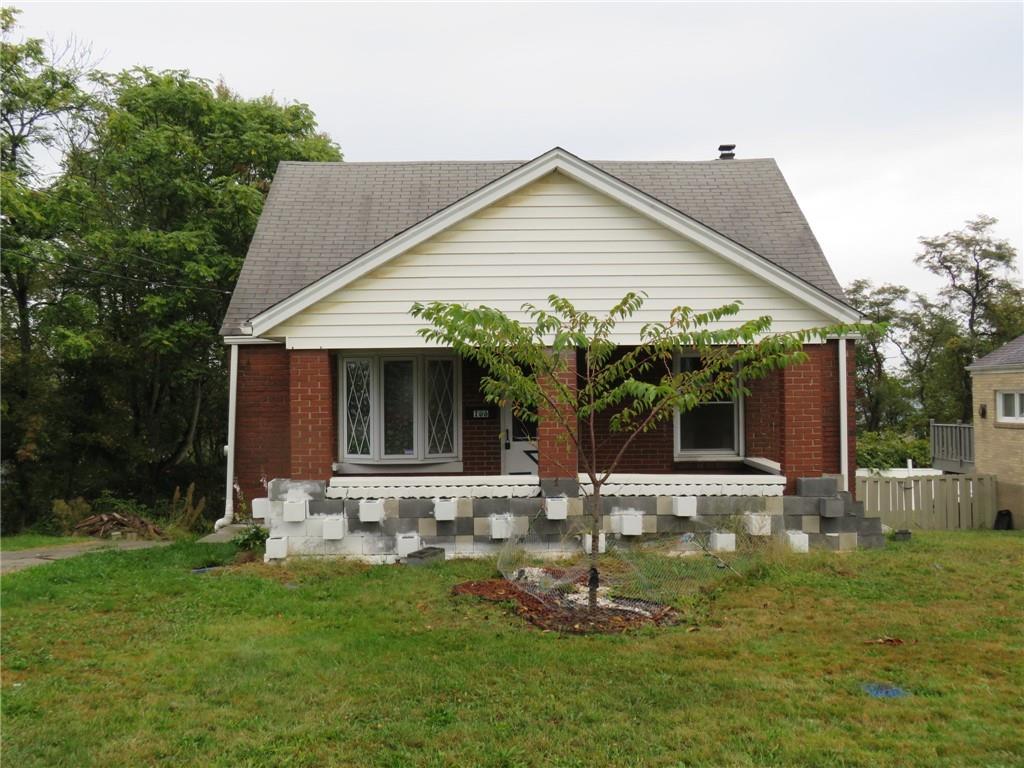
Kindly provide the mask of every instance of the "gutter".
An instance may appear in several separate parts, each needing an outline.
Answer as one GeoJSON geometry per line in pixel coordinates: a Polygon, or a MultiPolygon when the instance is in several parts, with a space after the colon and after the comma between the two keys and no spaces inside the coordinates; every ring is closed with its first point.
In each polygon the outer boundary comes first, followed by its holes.
{"type": "Polygon", "coordinates": [[[227,442],[224,448],[226,459],[225,509],[224,516],[217,520],[214,525],[215,531],[232,523],[234,515],[234,472],[235,435],[237,400],[238,348],[238,344],[230,344],[229,400],[227,442]]]}

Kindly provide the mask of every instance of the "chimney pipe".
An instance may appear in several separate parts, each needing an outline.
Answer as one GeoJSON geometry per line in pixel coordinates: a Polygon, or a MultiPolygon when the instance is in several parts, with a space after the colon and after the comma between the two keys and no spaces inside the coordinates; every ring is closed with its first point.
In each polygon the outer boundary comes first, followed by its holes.
{"type": "Polygon", "coordinates": [[[735,152],[736,144],[723,144],[718,147],[719,152],[721,153],[718,159],[723,160],[730,160],[735,158],[735,152]]]}

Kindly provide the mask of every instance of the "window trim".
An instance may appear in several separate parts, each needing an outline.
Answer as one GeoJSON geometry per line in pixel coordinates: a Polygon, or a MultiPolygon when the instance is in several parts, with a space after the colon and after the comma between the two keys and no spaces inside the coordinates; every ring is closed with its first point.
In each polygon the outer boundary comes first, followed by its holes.
{"type": "Polygon", "coordinates": [[[995,394],[996,406],[996,422],[1001,424],[1012,425],[1024,425],[1024,389],[1020,390],[1016,389],[1008,389],[1006,390],[996,390],[995,394]],[[1003,406],[1003,397],[1006,395],[1015,395],[1017,412],[1017,416],[1008,416],[1004,415],[1003,406]]]}
{"type": "MultiPolygon", "coordinates": [[[[673,461],[732,461],[745,459],[744,398],[742,391],[733,400],[710,401],[706,404],[716,403],[723,404],[732,403],[733,409],[734,449],[706,449],[684,450],[680,448],[681,434],[681,419],[682,415],[678,409],[674,409],[673,420],[673,461]]],[[[673,374],[680,373],[682,358],[700,358],[696,351],[676,351],[673,356],[673,374]]]]}
{"type": "Polygon", "coordinates": [[[349,354],[342,352],[337,356],[339,369],[338,384],[338,424],[337,467],[356,466],[447,465],[462,462],[462,417],[461,358],[457,355],[434,351],[408,352],[390,350],[368,351],[349,354]],[[413,362],[414,422],[414,455],[384,455],[384,442],[383,365],[387,361],[409,361],[413,362]],[[426,370],[427,360],[448,360],[453,364],[453,401],[454,435],[453,452],[444,454],[427,453],[427,391],[426,370]],[[368,361],[370,365],[370,454],[348,454],[347,385],[346,363],[350,361],[368,361]]]}

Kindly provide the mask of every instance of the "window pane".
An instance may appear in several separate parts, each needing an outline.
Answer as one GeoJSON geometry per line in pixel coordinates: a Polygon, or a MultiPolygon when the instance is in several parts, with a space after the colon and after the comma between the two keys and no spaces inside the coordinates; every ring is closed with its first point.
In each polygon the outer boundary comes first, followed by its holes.
{"type": "Polygon", "coordinates": [[[346,407],[346,454],[360,456],[370,455],[370,362],[365,360],[346,360],[345,365],[346,393],[345,397],[346,407]]]}
{"type": "Polygon", "coordinates": [[[1015,393],[1002,393],[1002,416],[1006,418],[1014,418],[1017,414],[1015,406],[1015,393]]]}
{"type": "Polygon", "coordinates": [[[427,453],[433,455],[454,453],[455,437],[455,402],[454,362],[450,360],[428,360],[426,369],[427,383],[427,453]]]}
{"type": "Polygon", "coordinates": [[[699,406],[680,415],[680,451],[708,450],[724,450],[735,451],[734,407],[733,403],[713,403],[699,406]]]}
{"type": "Polygon", "coordinates": [[[383,390],[384,454],[389,456],[400,455],[411,456],[415,455],[414,433],[414,402],[415,396],[414,373],[414,362],[409,360],[386,360],[383,364],[383,390]]]}

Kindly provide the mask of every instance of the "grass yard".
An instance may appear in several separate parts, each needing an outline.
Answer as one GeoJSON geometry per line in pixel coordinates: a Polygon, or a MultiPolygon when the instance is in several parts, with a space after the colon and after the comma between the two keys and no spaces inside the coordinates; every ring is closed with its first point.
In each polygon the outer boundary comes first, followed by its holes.
{"type": "Polygon", "coordinates": [[[62,546],[81,543],[95,540],[88,537],[80,536],[63,536],[33,533],[29,532],[0,537],[0,551],[6,552],[37,548],[62,546]]]}
{"type": "Polygon", "coordinates": [[[708,598],[698,631],[683,626],[622,636],[559,636],[530,629],[503,606],[448,594],[456,582],[493,575],[493,563],[460,561],[423,569],[298,562],[284,569],[259,565],[195,576],[188,569],[232,558],[232,545],[179,544],[146,551],[91,554],[3,577],[2,756],[10,766],[588,766],[1024,766],[1024,537],[1020,533],[958,532],[915,534],[914,542],[845,555],[792,556],[720,586],[708,598]],[[861,688],[866,683],[897,685],[912,693],[904,698],[871,698],[861,688]],[[867,644],[882,635],[902,639],[903,645],[867,644]]]}

